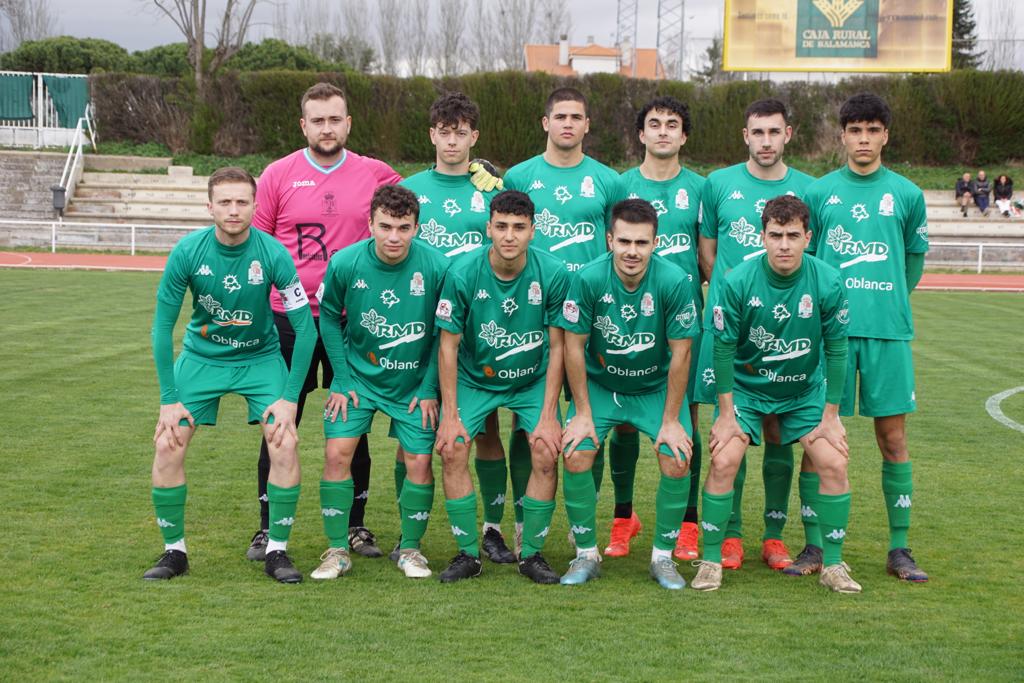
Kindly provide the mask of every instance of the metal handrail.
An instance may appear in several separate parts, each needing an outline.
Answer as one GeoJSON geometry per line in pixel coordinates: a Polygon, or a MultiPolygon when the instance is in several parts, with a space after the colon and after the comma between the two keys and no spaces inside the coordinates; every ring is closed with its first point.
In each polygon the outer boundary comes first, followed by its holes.
{"type": "Polygon", "coordinates": [[[88,139],[94,151],[96,150],[95,135],[90,114],[91,114],[92,104],[88,103],[85,109],[84,116],[79,118],[73,136],[73,140],[69,150],[60,181],[57,186],[50,188],[55,192],[54,208],[63,213],[64,208],[70,203],[77,185],[79,168],[82,162],[85,134],[84,130],[87,126],[89,132],[88,139]],[[61,193],[60,202],[57,201],[57,192],[61,193]]]}

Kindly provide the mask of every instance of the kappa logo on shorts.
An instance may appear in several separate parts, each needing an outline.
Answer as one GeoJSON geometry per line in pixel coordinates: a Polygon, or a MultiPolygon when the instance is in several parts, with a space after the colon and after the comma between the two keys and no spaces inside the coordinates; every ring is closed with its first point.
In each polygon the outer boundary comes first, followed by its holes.
{"type": "Polygon", "coordinates": [[[582,535],[588,533],[594,529],[580,525],[572,525],[570,532],[575,535],[582,535]]]}
{"type": "Polygon", "coordinates": [[[837,528],[832,530],[833,531],[826,535],[826,537],[837,541],[845,538],[846,533],[845,529],[841,528],[837,528]]]}
{"type": "Polygon", "coordinates": [[[408,519],[411,519],[419,521],[427,521],[430,517],[430,513],[426,511],[421,511],[410,515],[408,515],[408,519]]]}
{"type": "Polygon", "coordinates": [[[327,517],[331,517],[342,516],[345,514],[342,510],[335,508],[322,508],[321,511],[322,516],[327,517]]]}

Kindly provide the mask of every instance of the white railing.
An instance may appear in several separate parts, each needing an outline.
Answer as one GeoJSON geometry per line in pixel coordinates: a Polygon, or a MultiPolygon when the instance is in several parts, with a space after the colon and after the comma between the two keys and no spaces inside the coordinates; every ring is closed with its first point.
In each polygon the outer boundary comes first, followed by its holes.
{"type": "Polygon", "coordinates": [[[132,256],[140,249],[159,251],[169,251],[181,236],[204,227],[192,225],[156,225],[133,223],[100,223],[76,221],[66,221],[59,218],[49,221],[15,220],[0,219],[0,233],[5,232],[5,228],[37,228],[37,232],[31,237],[12,240],[13,246],[49,246],[51,252],[56,253],[58,246],[73,248],[90,248],[108,250],[121,250],[127,248],[132,256]],[[171,241],[165,233],[176,231],[184,234],[171,241]]]}
{"type": "MultiPolygon", "coordinates": [[[[929,248],[942,248],[947,247],[977,249],[976,266],[976,273],[983,273],[984,259],[984,251],[986,248],[1017,249],[1024,249],[1024,242],[1014,243],[970,242],[933,242],[929,242],[929,248]]],[[[1024,262],[1015,264],[1013,263],[1001,263],[1000,266],[1011,267],[1019,267],[1024,268],[1024,262]]]]}
{"type": "Polygon", "coordinates": [[[34,72],[30,73],[5,70],[0,70],[0,74],[9,75],[32,75],[31,103],[33,115],[33,119],[13,120],[0,119],[0,129],[9,129],[0,142],[14,146],[30,146],[37,148],[52,146],[64,146],[68,145],[67,136],[72,129],[60,125],[59,116],[54,103],[44,83],[44,76],[51,76],[87,79],[89,75],[34,72]]]}
{"type": "Polygon", "coordinates": [[[85,116],[79,118],[58,187],[63,190],[64,195],[62,204],[61,211],[71,202],[76,188],[81,176],[84,166],[82,162],[83,150],[86,140],[85,133],[88,129],[88,140],[94,151],[96,150],[95,137],[91,116],[91,103],[86,105],[85,116]]]}

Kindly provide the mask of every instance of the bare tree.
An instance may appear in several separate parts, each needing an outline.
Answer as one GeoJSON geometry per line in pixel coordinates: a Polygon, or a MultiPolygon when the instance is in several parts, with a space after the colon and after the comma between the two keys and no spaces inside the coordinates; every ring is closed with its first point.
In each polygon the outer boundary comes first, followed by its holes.
{"type": "Polygon", "coordinates": [[[276,2],[274,8],[274,17],[273,32],[276,37],[292,45],[310,46],[318,34],[329,33],[331,27],[335,22],[331,8],[326,0],[292,0],[288,2],[276,2]]]}
{"type": "Polygon", "coordinates": [[[378,0],[378,40],[382,71],[386,74],[397,75],[400,42],[402,38],[401,30],[403,25],[401,4],[400,0],[378,0]]]}
{"type": "Polygon", "coordinates": [[[1014,20],[1016,0],[994,0],[988,16],[988,28],[989,38],[984,57],[985,68],[991,70],[1012,69],[1016,67],[1016,54],[1018,42],[1017,33],[1017,25],[1014,20]]]}
{"type": "Polygon", "coordinates": [[[430,39],[429,27],[430,17],[430,0],[412,0],[404,4],[406,12],[403,23],[407,29],[403,31],[406,50],[405,58],[407,62],[410,76],[426,75],[429,59],[428,46],[430,39]]]}
{"type": "Polygon", "coordinates": [[[519,69],[524,67],[524,45],[531,40],[535,26],[537,0],[503,0],[495,10],[495,22],[491,29],[490,34],[497,44],[499,58],[507,69],[519,69]]]}
{"type": "Polygon", "coordinates": [[[535,38],[540,42],[547,44],[558,44],[561,35],[571,35],[572,19],[566,0],[539,0],[539,5],[537,11],[537,18],[538,24],[535,38]]]}
{"type": "Polygon", "coordinates": [[[0,49],[13,49],[25,41],[42,39],[54,35],[57,25],[56,18],[52,12],[48,0],[0,0],[0,49]]]}
{"type": "Polygon", "coordinates": [[[441,0],[439,23],[433,42],[437,72],[443,76],[450,76],[457,75],[462,69],[458,57],[460,42],[464,35],[463,29],[465,21],[466,8],[461,4],[447,0],[441,0]]]}
{"type": "Polygon", "coordinates": [[[212,58],[208,65],[204,65],[205,42],[207,30],[207,0],[153,0],[154,5],[175,23],[184,36],[187,45],[189,62],[193,69],[197,92],[205,93],[206,76],[214,73],[244,45],[246,35],[251,25],[253,12],[259,0],[227,0],[219,22],[213,28],[214,45],[212,58]]]}
{"type": "Polygon", "coordinates": [[[469,31],[473,38],[472,47],[472,66],[475,71],[493,71],[499,68],[496,64],[497,48],[494,35],[495,31],[491,7],[486,0],[473,0],[473,10],[470,16],[469,31]]]}

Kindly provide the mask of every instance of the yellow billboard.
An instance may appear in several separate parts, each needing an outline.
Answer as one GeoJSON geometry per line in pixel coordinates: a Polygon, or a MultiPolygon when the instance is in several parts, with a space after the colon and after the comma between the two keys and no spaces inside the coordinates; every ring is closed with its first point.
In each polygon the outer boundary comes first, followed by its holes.
{"type": "Polygon", "coordinates": [[[953,0],[725,0],[723,68],[730,71],[937,72],[950,70],[952,53],[953,0]]]}

